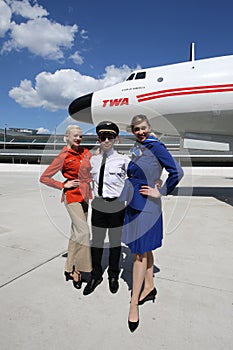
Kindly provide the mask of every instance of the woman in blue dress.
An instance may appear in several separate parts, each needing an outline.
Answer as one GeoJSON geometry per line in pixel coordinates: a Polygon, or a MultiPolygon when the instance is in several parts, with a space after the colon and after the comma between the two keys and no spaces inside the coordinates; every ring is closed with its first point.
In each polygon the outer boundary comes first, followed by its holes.
{"type": "Polygon", "coordinates": [[[131,129],[136,139],[136,143],[132,151],[132,159],[129,164],[127,172],[128,178],[125,183],[120,199],[127,202],[125,217],[122,235],[122,240],[130,249],[134,256],[132,293],[128,321],[128,325],[131,333],[138,327],[139,319],[138,306],[149,300],[154,300],[157,292],[154,286],[153,273],[154,260],[152,251],[162,246],[163,230],[161,203],[161,196],[171,193],[182,177],[183,173],[182,169],[165,147],[156,137],[150,135],[151,129],[149,122],[146,116],[142,115],[136,115],[131,122],[131,129]],[[168,172],[168,176],[161,188],[158,184],[163,168],[168,172]],[[142,293],[141,289],[144,282],[144,287],[142,293]]]}

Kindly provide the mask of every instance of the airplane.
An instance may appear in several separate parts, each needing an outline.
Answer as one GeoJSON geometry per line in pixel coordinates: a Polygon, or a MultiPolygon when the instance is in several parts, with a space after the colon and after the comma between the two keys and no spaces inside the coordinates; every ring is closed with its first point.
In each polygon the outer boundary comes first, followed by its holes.
{"type": "Polygon", "coordinates": [[[137,70],[132,72],[124,81],[113,86],[99,90],[77,98],[69,106],[69,115],[76,120],[97,125],[100,121],[107,120],[113,121],[119,125],[121,131],[130,131],[130,119],[137,114],[146,114],[154,132],[159,135],[180,136],[182,146],[197,149],[207,149],[221,151],[233,151],[233,55],[224,56],[195,60],[194,43],[191,43],[190,60],[186,62],[137,70]]]}

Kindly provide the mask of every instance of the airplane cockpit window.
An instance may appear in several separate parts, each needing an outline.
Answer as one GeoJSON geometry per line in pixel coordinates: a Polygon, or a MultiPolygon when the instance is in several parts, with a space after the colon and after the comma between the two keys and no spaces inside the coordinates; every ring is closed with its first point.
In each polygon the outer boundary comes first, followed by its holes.
{"type": "Polygon", "coordinates": [[[145,79],[146,75],[146,72],[138,72],[136,75],[135,79],[145,79]]]}
{"type": "Polygon", "coordinates": [[[133,80],[135,73],[132,73],[126,80],[126,81],[131,80],[133,80]]]}
{"type": "Polygon", "coordinates": [[[135,76],[135,73],[133,73],[125,80],[127,81],[135,79],[145,79],[146,75],[146,72],[138,72],[138,74],[137,72],[135,76]]]}

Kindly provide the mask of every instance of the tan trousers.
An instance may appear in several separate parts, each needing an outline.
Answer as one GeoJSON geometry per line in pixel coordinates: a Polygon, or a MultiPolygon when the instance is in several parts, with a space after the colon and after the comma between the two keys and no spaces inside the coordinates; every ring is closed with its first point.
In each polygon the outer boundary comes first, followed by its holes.
{"type": "Polygon", "coordinates": [[[92,268],[90,246],[90,232],[88,227],[86,214],[84,212],[81,204],[77,202],[74,203],[66,204],[65,205],[71,219],[71,235],[69,240],[68,249],[68,254],[65,268],[67,272],[72,272],[74,267],[76,271],[85,272],[91,272],[92,268]]]}

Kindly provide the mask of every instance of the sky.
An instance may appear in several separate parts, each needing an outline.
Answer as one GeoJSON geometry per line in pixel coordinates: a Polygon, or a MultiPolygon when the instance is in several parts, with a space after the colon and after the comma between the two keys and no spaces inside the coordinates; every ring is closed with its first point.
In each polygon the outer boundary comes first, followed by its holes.
{"type": "MultiPolygon", "coordinates": [[[[232,23],[233,3],[228,0],[219,1],[201,0],[192,1],[184,0],[146,0],[139,2],[132,0],[88,0],[37,0],[0,0],[0,128],[10,128],[14,127],[38,129],[40,133],[53,132],[67,121],[69,104],[77,97],[115,84],[125,79],[135,68],[144,68],[189,61],[190,43],[195,41],[195,58],[199,59],[233,54],[233,34],[232,23]]],[[[90,126],[82,125],[83,132],[87,132],[90,126]]]]}

